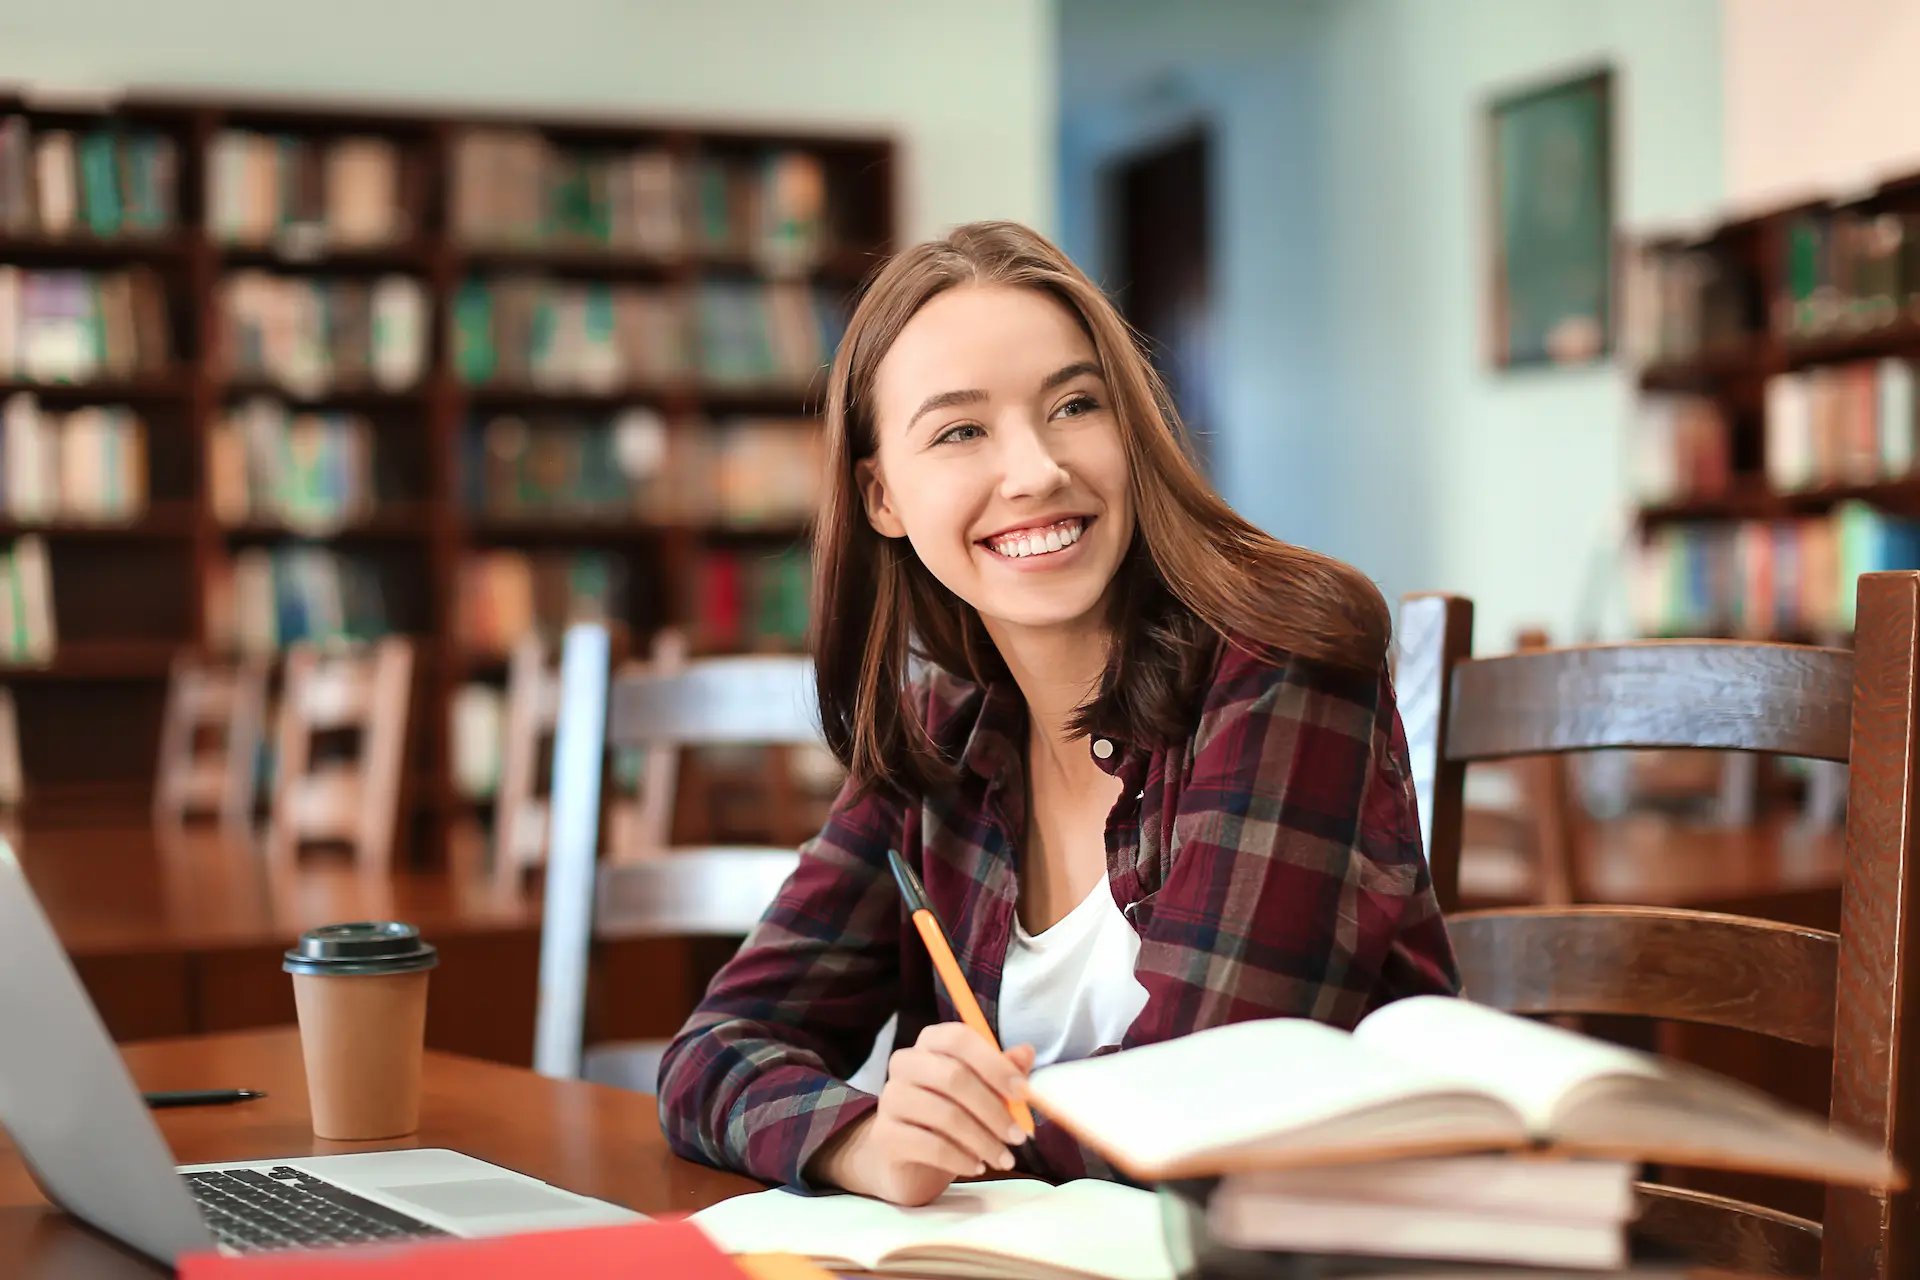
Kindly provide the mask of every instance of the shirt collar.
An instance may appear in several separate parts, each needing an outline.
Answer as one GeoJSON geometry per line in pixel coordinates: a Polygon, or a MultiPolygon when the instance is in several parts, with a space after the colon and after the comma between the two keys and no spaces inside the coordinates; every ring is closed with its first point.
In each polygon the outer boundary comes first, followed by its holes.
{"type": "MultiPolygon", "coordinates": [[[[979,712],[962,752],[962,767],[989,781],[998,780],[1010,765],[1019,759],[1027,730],[1025,707],[1017,685],[1010,679],[1003,678],[985,684],[979,712]]],[[[1124,743],[1109,735],[1094,735],[1086,741],[1085,748],[1096,765],[1110,775],[1118,774],[1130,753],[1124,743]]]]}

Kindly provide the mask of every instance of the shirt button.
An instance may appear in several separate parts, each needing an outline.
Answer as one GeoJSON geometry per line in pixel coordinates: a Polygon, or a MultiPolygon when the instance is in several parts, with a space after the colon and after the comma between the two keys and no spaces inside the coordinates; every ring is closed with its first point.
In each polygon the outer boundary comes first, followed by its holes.
{"type": "Polygon", "coordinates": [[[1108,759],[1113,755],[1114,747],[1112,742],[1105,738],[1096,738],[1092,745],[1093,755],[1102,760],[1108,759]]]}

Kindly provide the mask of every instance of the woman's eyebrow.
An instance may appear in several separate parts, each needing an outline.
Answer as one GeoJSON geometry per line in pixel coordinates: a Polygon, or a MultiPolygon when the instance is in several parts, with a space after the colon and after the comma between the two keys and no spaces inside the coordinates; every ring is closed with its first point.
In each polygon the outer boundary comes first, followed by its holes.
{"type": "Polygon", "coordinates": [[[1044,392],[1052,390],[1076,377],[1086,374],[1101,376],[1103,371],[1098,363],[1093,361],[1080,361],[1061,368],[1042,381],[1040,389],[1044,392]]]}
{"type": "Polygon", "coordinates": [[[915,412],[907,425],[905,434],[910,434],[918,420],[926,414],[935,410],[959,405],[984,402],[990,397],[984,390],[970,389],[937,393],[927,398],[915,412]]]}

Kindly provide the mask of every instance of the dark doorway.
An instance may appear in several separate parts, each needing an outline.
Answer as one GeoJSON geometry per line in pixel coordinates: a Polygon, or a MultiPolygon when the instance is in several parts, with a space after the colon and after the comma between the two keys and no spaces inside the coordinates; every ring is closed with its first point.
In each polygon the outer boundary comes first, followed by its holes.
{"type": "Polygon", "coordinates": [[[1210,371],[1215,359],[1210,234],[1210,141],[1205,127],[1200,127],[1118,163],[1110,187],[1117,269],[1112,276],[1120,309],[1131,324],[1148,337],[1155,366],[1167,383],[1203,465],[1209,463],[1209,433],[1213,425],[1210,371]]]}

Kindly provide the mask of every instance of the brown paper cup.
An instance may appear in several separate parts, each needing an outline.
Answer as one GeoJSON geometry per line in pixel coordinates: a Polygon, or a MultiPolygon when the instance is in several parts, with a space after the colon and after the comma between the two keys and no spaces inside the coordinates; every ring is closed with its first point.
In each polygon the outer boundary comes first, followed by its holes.
{"type": "Polygon", "coordinates": [[[314,1132],[317,1137],[338,1140],[365,1140],[408,1135],[418,1130],[428,971],[395,974],[320,976],[296,974],[293,979],[314,1132]]]}
{"type": "Polygon", "coordinates": [[[412,926],[398,922],[363,922],[325,926],[302,935],[297,946],[286,953],[283,967],[292,974],[314,1133],[324,1139],[355,1141],[399,1137],[418,1131],[428,978],[438,956],[412,926]]]}

